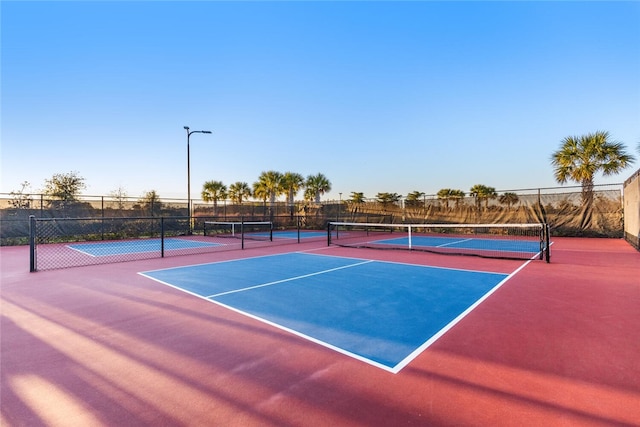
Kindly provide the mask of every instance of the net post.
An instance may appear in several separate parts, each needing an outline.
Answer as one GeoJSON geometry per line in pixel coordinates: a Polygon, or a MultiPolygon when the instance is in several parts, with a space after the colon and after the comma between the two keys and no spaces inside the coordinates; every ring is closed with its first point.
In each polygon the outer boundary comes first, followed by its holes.
{"type": "Polygon", "coordinates": [[[545,230],[545,239],[546,255],[545,259],[547,263],[550,263],[550,228],[549,224],[545,224],[544,226],[545,230]]]}
{"type": "Polygon", "coordinates": [[[413,249],[412,248],[412,232],[411,225],[409,225],[408,228],[408,240],[409,250],[413,249]]]}
{"type": "MultiPolygon", "coordinates": [[[[241,241],[241,249],[244,249],[244,220],[242,216],[241,219],[240,225],[241,241]]],[[[232,227],[234,226],[233,224],[232,227]]]]}
{"type": "Polygon", "coordinates": [[[327,223],[327,246],[331,246],[331,223],[329,220],[327,223]]]}
{"type": "Polygon", "coordinates": [[[269,223],[269,241],[273,242],[273,223],[271,220],[269,223]]]}
{"type": "Polygon", "coordinates": [[[543,223],[540,224],[539,237],[540,240],[539,245],[539,258],[541,261],[544,257],[546,249],[545,244],[546,239],[545,236],[545,227],[543,223]]]}
{"type": "Polygon", "coordinates": [[[34,215],[29,215],[29,231],[30,253],[30,272],[36,272],[36,220],[34,215]]]}
{"type": "Polygon", "coordinates": [[[161,217],[160,219],[161,245],[161,258],[164,258],[165,240],[164,221],[164,217],[161,217]]]}

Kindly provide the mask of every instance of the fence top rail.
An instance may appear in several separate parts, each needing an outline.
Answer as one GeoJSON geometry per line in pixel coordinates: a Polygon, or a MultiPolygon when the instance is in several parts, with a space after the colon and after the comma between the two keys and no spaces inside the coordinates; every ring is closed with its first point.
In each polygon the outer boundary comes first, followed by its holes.
{"type": "MultiPolygon", "coordinates": [[[[191,218],[193,220],[202,220],[209,222],[223,223],[224,221],[216,221],[217,216],[165,216],[150,216],[134,217],[130,216],[120,217],[121,216],[113,217],[96,216],[92,217],[37,217],[34,215],[30,215],[29,218],[33,218],[38,221],[95,221],[130,220],[178,220],[182,219],[187,220],[191,218]]],[[[242,222],[245,224],[264,224],[272,222],[270,221],[242,221],[240,216],[237,221],[226,221],[228,223],[238,224],[242,222]]],[[[290,219],[292,215],[286,214],[280,215],[273,215],[273,218],[285,218],[290,219]]],[[[293,218],[300,218],[300,215],[294,215],[293,218]]],[[[256,215],[259,217],[263,215],[256,215]]]]}
{"type": "Polygon", "coordinates": [[[152,220],[175,219],[183,219],[187,220],[190,218],[187,216],[158,216],[136,217],[104,217],[100,216],[92,217],[55,217],[51,218],[43,217],[36,217],[31,214],[30,218],[33,218],[37,221],[100,221],[107,220],[105,221],[120,220],[152,220]]]}

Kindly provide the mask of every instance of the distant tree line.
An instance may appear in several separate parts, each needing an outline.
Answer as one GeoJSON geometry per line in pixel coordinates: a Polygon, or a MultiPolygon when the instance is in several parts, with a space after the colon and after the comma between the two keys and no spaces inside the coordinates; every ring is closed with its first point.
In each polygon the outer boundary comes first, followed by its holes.
{"type": "MultiPolygon", "coordinates": [[[[635,157],[626,152],[623,144],[612,140],[608,132],[598,131],[586,135],[565,137],[561,142],[560,148],[551,155],[551,163],[554,168],[554,177],[558,183],[563,184],[569,181],[575,181],[581,185],[583,204],[588,207],[593,203],[594,176],[600,172],[605,176],[617,174],[635,161],[635,157]]],[[[252,185],[239,181],[226,186],[222,181],[210,180],[203,184],[201,195],[203,201],[213,203],[215,208],[219,201],[230,200],[235,203],[240,204],[251,198],[259,201],[274,203],[279,196],[285,196],[288,204],[292,206],[298,193],[303,190],[303,197],[305,201],[320,203],[321,196],[331,190],[332,185],[328,178],[321,173],[304,177],[297,172],[263,171],[252,185]]],[[[84,178],[75,172],[57,173],[45,181],[43,192],[52,207],[62,208],[77,201],[81,191],[86,187],[84,178]]],[[[488,207],[489,201],[496,199],[502,204],[511,207],[518,203],[518,195],[510,192],[498,195],[495,188],[481,184],[476,184],[469,189],[468,195],[475,198],[477,207],[488,207]]],[[[26,181],[21,184],[21,189],[10,193],[12,197],[11,204],[13,208],[30,208],[32,200],[28,191],[30,184],[26,181]]],[[[464,191],[457,189],[443,188],[437,192],[437,198],[443,202],[448,209],[451,203],[456,207],[466,195],[464,191]]],[[[404,196],[396,193],[381,192],[376,194],[375,200],[385,206],[398,203],[404,196]]],[[[419,206],[426,196],[424,192],[414,191],[407,194],[404,199],[406,207],[419,206]]],[[[140,199],[140,204],[144,206],[161,204],[160,197],[154,189],[146,192],[140,199]]],[[[345,202],[358,204],[366,201],[365,195],[361,192],[353,192],[345,202]]],[[[116,201],[120,200],[123,204],[127,197],[126,191],[120,187],[109,195],[116,201]]],[[[640,153],[640,141],[637,148],[640,153]]]]}
{"type": "Polygon", "coordinates": [[[321,173],[310,175],[305,178],[299,173],[291,172],[282,173],[274,170],[269,170],[261,173],[257,181],[250,186],[247,182],[237,181],[227,187],[222,181],[211,180],[204,183],[201,195],[203,201],[216,203],[222,200],[229,200],[239,204],[251,197],[257,200],[274,203],[279,196],[285,195],[288,203],[292,205],[298,192],[304,189],[304,200],[319,203],[322,195],[331,190],[331,183],[328,178],[321,173]]]}

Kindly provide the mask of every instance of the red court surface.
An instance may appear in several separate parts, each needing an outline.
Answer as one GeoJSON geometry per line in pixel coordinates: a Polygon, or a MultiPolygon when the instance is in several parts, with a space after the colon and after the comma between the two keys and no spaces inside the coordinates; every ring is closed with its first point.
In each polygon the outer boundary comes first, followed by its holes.
{"type": "MultiPolygon", "coordinates": [[[[532,261],[396,375],[136,274],[143,271],[268,253],[263,249],[169,258],[29,273],[28,247],[1,247],[1,426],[389,426],[394,425],[457,426],[555,426],[640,425],[640,254],[623,240],[555,238],[550,263],[532,261]]],[[[495,271],[514,271],[522,262],[433,255],[425,253],[328,248],[318,243],[276,247],[276,251],[317,249],[319,253],[495,271]]]]}

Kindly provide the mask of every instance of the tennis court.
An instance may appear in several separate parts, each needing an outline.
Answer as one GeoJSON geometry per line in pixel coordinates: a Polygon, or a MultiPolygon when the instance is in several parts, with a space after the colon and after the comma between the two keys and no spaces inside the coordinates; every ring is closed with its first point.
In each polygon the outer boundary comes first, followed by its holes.
{"type": "Polygon", "coordinates": [[[328,237],[329,244],[357,248],[400,249],[421,250],[444,254],[467,255],[519,259],[545,258],[549,262],[551,245],[548,228],[542,224],[392,224],[329,222],[328,237]]]}
{"type": "MultiPolygon", "coordinates": [[[[121,255],[160,251],[163,244],[166,251],[174,250],[179,251],[191,249],[206,249],[230,244],[228,241],[224,243],[183,238],[168,238],[163,240],[158,238],[152,238],[148,239],[129,240],[119,241],[102,241],[86,243],[80,243],[68,244],[67,247],[80,253],[89,256],[95,257],[121,255]]],[[[273,239],[326,239],[326,232],[301,231],[273,231],[273,239]]],[[[255,232],[245,234],[247,239],[255,239],[266,240],[270,237],[270,233],[262,232],[255,232]]]]}
{"type": "Polygon", "coordinates": [[[291,253],[177,268],[141,273],[145,276],[224,306],[381,368],[396,373],[508,278],[507,274],[434,267],[351,258],[302,253],[291,253]]]}
{"type": "Polygon", "coordinates": [[[264,240],[270,238],[275,240],[280,239],[288,240],[319,239],[326,240],[328,234],[324,231],[290,230],[273,230],[271,233],[267,232],[254,232],[246,233],[245,236],[248,239],[259,239],[264,240]]]}
{"type": "Polygon", "coordinates": [[[324,231],[304,230],[299,228],[286,230],[280,229],[274,229],[274,224],[270,221],[204,221],[205,230],[203,234],[216,237],[232,237],[253,240],[268,240],[272,241],[276,239],[292,240],[313,239],[326,239],[328,234],[324,231]]]}
{"type": "MultiPolygon", "coordinates": [[[[519,241],[492,239],[461,238],[433,237],[418,236],[412,238],[412,245],[415,247],[433,247],[431,248],[446,247],[475,250],[514,252],[530,254],[533,256],[539,253],[540,249],[538,242],[524,241],[519,241]]],[[[375,243],[385,245],[394,245],[409,246],[409,238],[396,238],[394,239],[385,239],[376,241],[375,243]]]]}
{"type": "MultiPolygon", "coordinates": [[[[121,255],[160,251],[163,243],[161,239],[143,239],[139,240],[113,241],[69,244],[68,247],[82,254],[95,257],[121,255]]],[[[170,238],[164,240],[164,250],[180,250],[221,246],[221,243],[217,243],[175,238],[170,238]]]]}
{"type": "MultiPolygon", "coordinates": [[[[1,401],[0,424],[10,426],[111,425],[345,426],[412,425],[446,426],[473,425],[572,426],[637,425],[640,418],[640,340],[636,339],[640,320],[640,253],[620,239],[554,238],[552,263],[537,258],[509,259],[446,255],[416,250],[385,250],[327,244],[326,239],[312,238],[293,245],[269,244],[228,251],[190,252],[186,255],[28,272],[28,247],[0,247],[2,272],[1,401]]],[[[218,243],[214,237],[183,238],[218,243]]]]}

